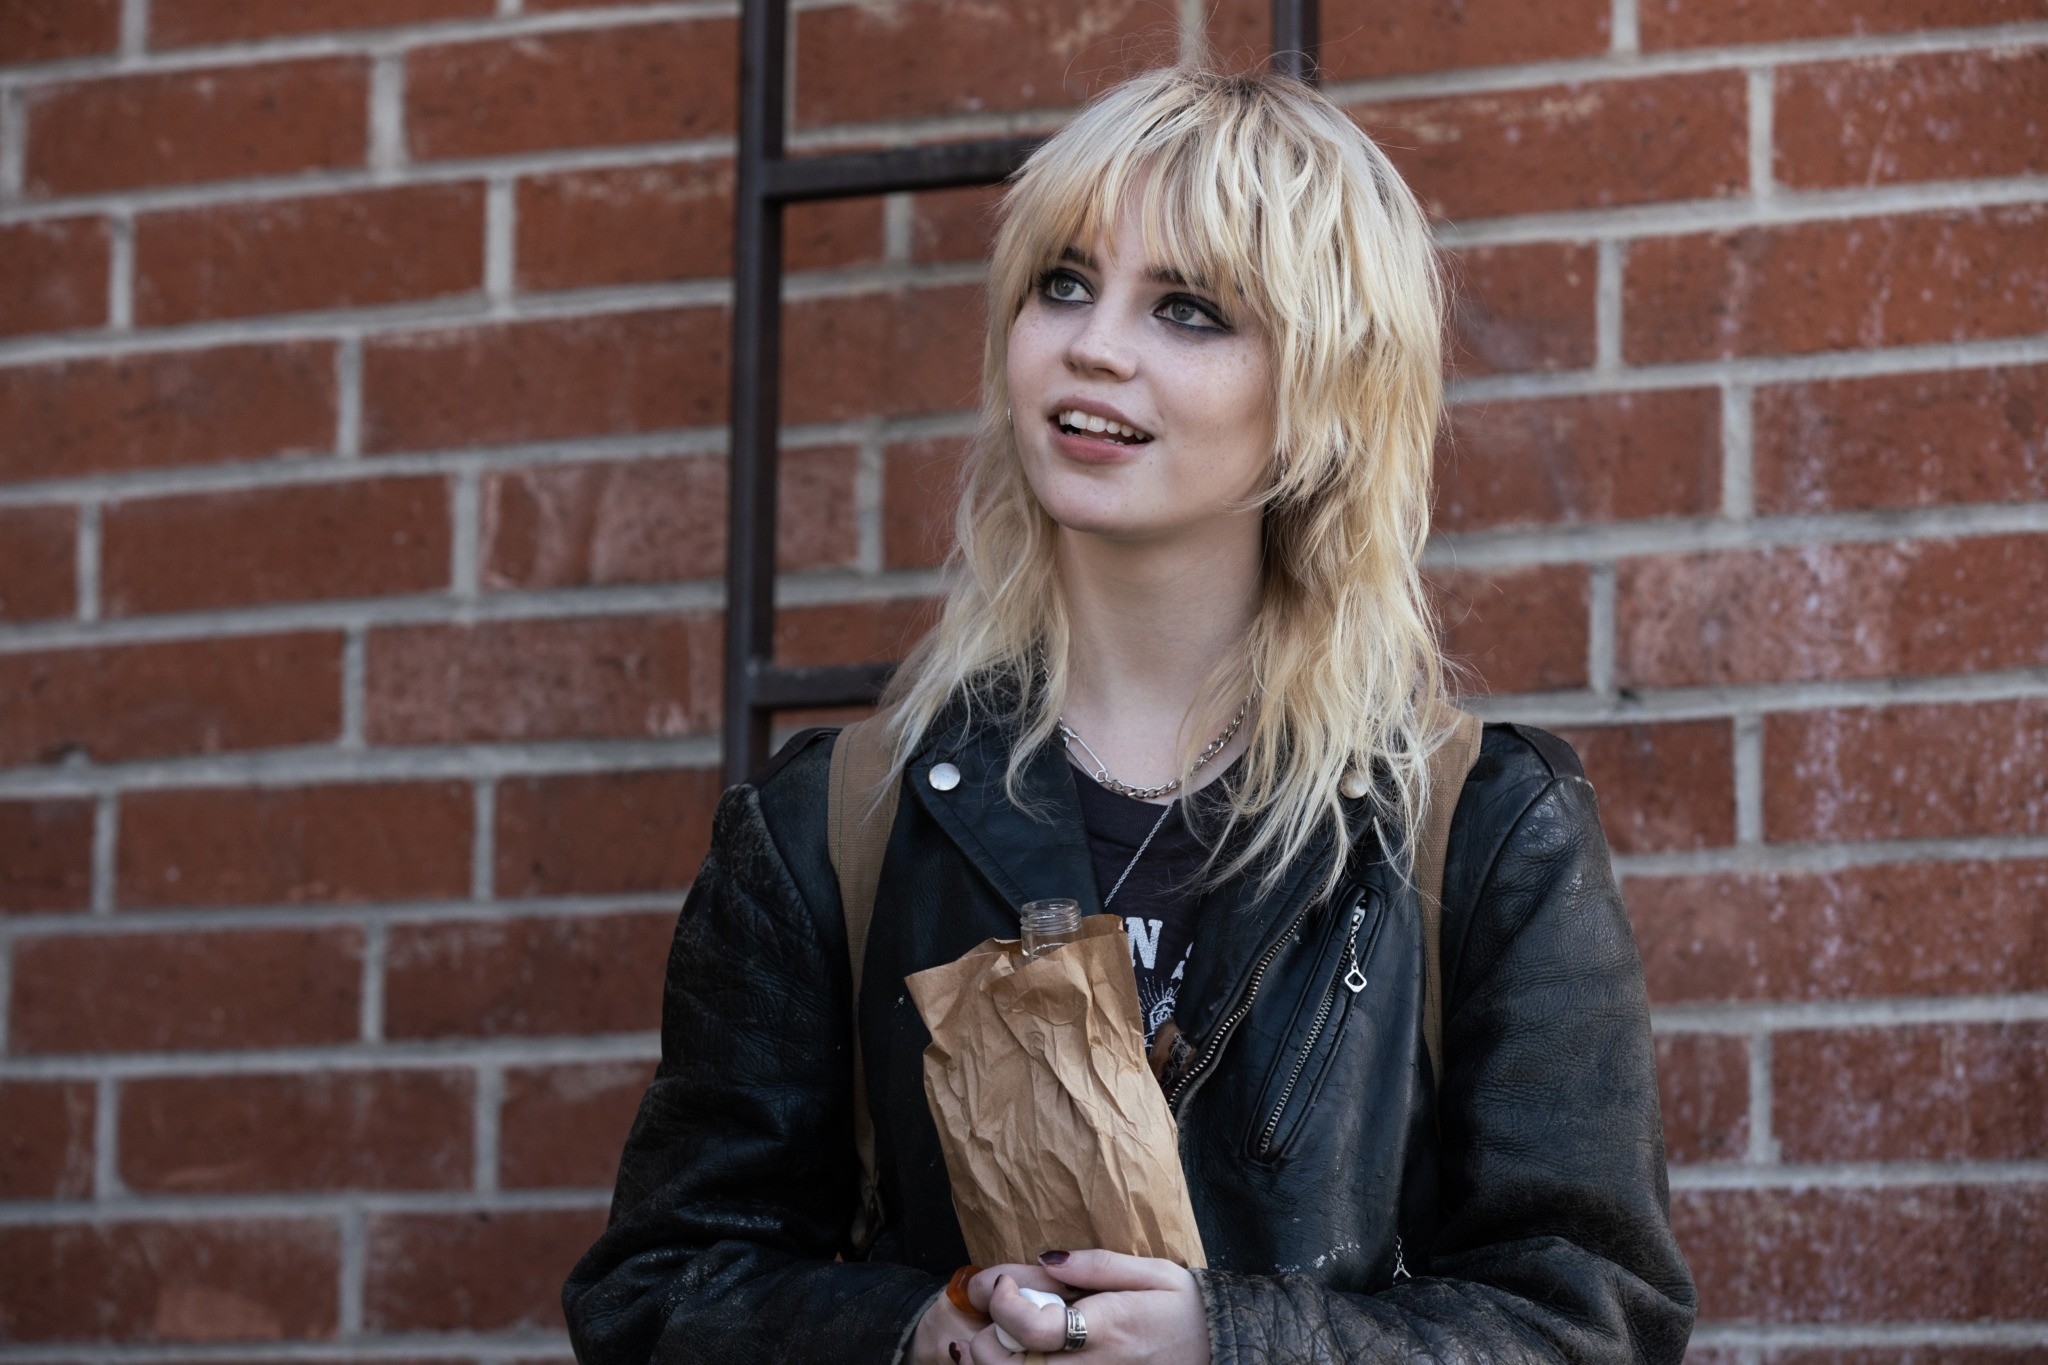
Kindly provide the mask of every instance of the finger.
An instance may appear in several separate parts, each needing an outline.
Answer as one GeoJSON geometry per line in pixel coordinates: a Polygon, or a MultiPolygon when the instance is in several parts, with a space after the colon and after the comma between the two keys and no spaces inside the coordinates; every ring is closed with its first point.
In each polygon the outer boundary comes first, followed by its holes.
{"type": "Polygon", "coordinates": [[[1042,1266],[1008,1263],[985,1268],[968,1281],[968,1297],[978,1310],[986,1313],[997,1279],[1006,1275],[1021,1286],[1048,1292],[1065,1294],[1065,1287],[1042,1266]]]}
{"type": "Polygon", "coordinates": [[[1156,1290],[1180,1288],[1191,1281],[1191,1272],[1173,1262],[1158,1258],[1139,1257],[1097,1249],[1070,1252],[1048,1251],[1039,1258],[1046,1273],[1063,1285],[1093,1291],[1156,1290]]]}
{"type": "Polygon", "coordinates": [[[990,1299],[989,1312],[996,1326],[1005,1330],[1013,1340],[1024,1348],[1045,1351],[1061,1349],[1065,1340],[1066,1309],[1063,1301],[1040,1305],[1032,1303],[1019,1292],[1017,1283],[1006,1273],[999,1277],[990,1299]]]}
{"type": "Polygon", "coordinates": [[[978,1333],[969,1341],[965,1354],[971,1365],[1018,1365],[1024,1358],[1001,1344],[992,1325],[978,1333]]]}

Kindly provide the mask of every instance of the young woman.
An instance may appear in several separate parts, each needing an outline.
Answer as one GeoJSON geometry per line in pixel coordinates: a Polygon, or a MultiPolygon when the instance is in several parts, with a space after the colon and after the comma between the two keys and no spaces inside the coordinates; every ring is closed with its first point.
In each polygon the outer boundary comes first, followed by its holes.
{"type": "Polygon", "coordinates": [[[887,847],[858,1003],[825,826],[831,731],[800,734],[754,782],[727,791],[667,964],[662,1061],[625,1149],[609,1227],[564,1288],[571,1334],[586,1365],[674,1361],[1013,1361],[995,1326],[1030,1348],[1116,1362],[1679,1360],[1692,1322],[1693,1288],[1671,1236],[1645,989],[1587,782],[1565,744],[1528,727],[1490,724],[1454,812],[1444,873],[1440,1076],[1423,1040],[1424,932],[1408,861],[1444,684],[1419,577],[1441,385],[1441,291],[1424,217],[1382,154],[1318,93],[1282,77],[1171,69],[1131,79],[1090,106],[1034,156],[1007,193],[991,269],[982,421],[957,522],[959,553],[943,619],[899,673],[887,705],[901,799],[887,847]],[[1081,1247],[973,1276],[966,1311],[941,1290],[966,1256],[921,1079],[925,1030],[899,982],[1017,928],[1018,905],[1048,895],[1122,915],[1210,1266],[1202,1271],[1081,1247]],[[848,1239],[858,1201],[850,1032],[857,1015],[885,1218],[870,1247],[848,1239]],[[1019,1287],[1065,1291],[1076,1313],[1027,1303],[1019,1287]]]}

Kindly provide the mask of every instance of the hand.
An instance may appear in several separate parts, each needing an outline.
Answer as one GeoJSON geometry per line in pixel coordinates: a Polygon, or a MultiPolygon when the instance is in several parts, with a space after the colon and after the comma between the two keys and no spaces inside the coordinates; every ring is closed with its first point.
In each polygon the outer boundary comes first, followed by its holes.
{"type": "Polygon", "coordinates": [[[952,1303],[948,1295],[942,1293],[928,1308],[918,1323],[907,1355],[908,1365],[948,1365],[967,1358],[969,1344],[977,1334],[989,1326],[989,1318],[979,1313],[964,1313],[952,1303]],[[949,1346],[958,1346],[957,1356],[949,1350],[949,1346]]]}
{"type": "MultiPolygon", "coordinates": [[[[1064,1312],[1056,1307],[1033,1305],[1016,1292],[1018,1284],[1059,1292],[1082,1308],[1087,1326],[1087,1354],[1090,1365],[1210,1365],[1207,1317],[1194,1277],[1187,1269],[1163,1259],[1137,1257],[1099,1250],[1069,1252],[1047,1252],[1038,1267],[1007,1265],[987,1268],[969,1282],[969,1298],[1029,1350],[1059,1353],[1065,1338],[1064,1312]]],[[[1000,1345],[993,1325],[974,1336],[969,1357],[977,1365],[1012,1365],[1021,1358],[1000,1345]]]]}

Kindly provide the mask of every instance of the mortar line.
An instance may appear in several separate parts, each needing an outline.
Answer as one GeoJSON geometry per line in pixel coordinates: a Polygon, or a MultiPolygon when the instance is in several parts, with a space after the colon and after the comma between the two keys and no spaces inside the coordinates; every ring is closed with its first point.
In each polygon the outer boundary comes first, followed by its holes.
{"type": "Polygon", "coordinates": [[[345,1207],[340,1212],[337,1222],[339,1257],[337,1292],[337,1336],[345,1342],[364,1333],[365,1321],[364,1308],[368,1253],[365,1215],[361,1207],[345,1207]]]}
{"type": "Polygon", "coordinates": [[[1721,393],[1722,515],[1730,520],[1747,521],[1755,516],[1754,466],[1753,389],[1740,383],[1723,386],[1721,393]]]}
{"type": "Polygon", "coordinates": [[[1695,1328],[1691,1343],[1702,1347],[1754,1349],[1816,1347],[2026,1346],[2048,1343],[2048,1320],[1994,1322],[1844,1323],[1761,1324],[1703,1322],[1695,1328]]]}
{"type": "Polygon", "coordinates": [[[107,312],[107,329],[117,333],[134,331],[134,301],[136,252],[134,215],[124,212],[108,214],[104,221],[108,237],[109,255],[107,312]]]}
{"type": "Polygon", "coordinates": [[[408,169],[404,130],[405,58],[403,52],[386,50],[378,53],[372,58],[370,89],[365,116],[367,120],[367,164],[371,184],[397,183],[408,169]]]}
{"type": "Polygon", "coordinates": [[[1743,714],[1733,718],[1733,745],[1735,816],[1736,839],[1739,845],[1751,847],[1765,843],[1764,796],[1765,755],[1762,716],[1755,714],[1743,714]]]}
{"type": "Polygon", "coordinates": [[[1617,240],[1604,240],[1597,244],[1595,298],[1595,372],[1610,375],[1621,369],[1625,257],[1625,244],[1617,240]]]}
{"type": "Polygon", "coordinates": [[[857,448],[855,486],[857,529],[856,569],[863,574],[878,575],[884,573],[884,528],[886,485],[884,438],[878,421],[864,434],[857,448]]]}
{"type": "Polygon", "coordinates": [[[0,1059],[0,1079],[76,1080],[291,1075],[312,1071],[341,1074],[395,1071],[448,1070],[496,1064],[589,1066],[613,1063],[653,1064],[660,1059],[660,1041],[656,1033],[494,1040],[337,1045],[251,1051],[144,1054],[59,1055],[0,1059]]]}
{"type": "Polygon", "coordinates": [[[366,748],[367,669],[366,654],[366,629],[359,624],[347,627],[343,635],[341,680],[341,724],[335,747],[342,752],[360,752],[366,748]]]}
{"type": "Polygon", "coordinates": [[[218,1219],[301,1218],[342,1218],[414,1213],[460,1214],[509,1211],[535,1212],[602,1209],[609,1203],[610,1190],[593,1188],[538,1191],[501,1191],[485,1197],[471,1191],[348,1193],[310,1192],[291,1194],[231,1195],[127,1195],[105,1202],[26,1200],[0,1204],[0,1225],[105,1222],[120,1218],[191,1222],[218,1219]]]}
{"type": "Polygon", "coordinates": [[[12,1045],[9,1035],[9,1024],[12,1014],[11,986],[12,982],[12,964],[14,936],[4,922],[0,922],[0,1076],[4,1076],[8,1058],[12,1045]]]}
{"type": "Polygon", "coordinates": [[[1779,1145],[1774,1133],[1773,1036],[1769,1031],[1759,1031],[1748,1036],[1749,1161],[1755,1166],[1776,1166],[1779,1161],[1779,1145]]]}
{"type": "MultiPolygon", "coordinates": [[[[486,776],[477,779],[473,785],[473,830],[471,856],[471,899],[480,904],[491,904],[494,894],[496,777],[486,776]]],[[[502,915],[504,907],[493,905],[493,909],[502,915]]]]}
{"type": "Polygon", "coordinates": [[[2002,1024],[2048,1020],[2048,991],[1947,997],[1905,997],[1797,1002],[1733,1001],[1651,1007],[1652,1027],[1658,1035],[1705,1034],[1744,1036],[1765,1032],[1939,1024],[2002,1024]]]}
{"type": "Polygon", "coordinates": [[[81,623],[93,623],[100,619],[102,608],[101,568],[103,555],[103,504],[97,499],[87,499],[77,506],[74,547],[75,607],[76,620],[81,623]]]}
{"type": "Polygon", "coordinates": [[[94,1204],[103,1205],[120,1201],[127,1194],[119,1176],[118,1136],[120,1095],[118,1083],[112,1077],[101,1077],[95,1082],[94,1151],[92,1199],[94,1204]]]}
{"type": "Polygon", "coordinates": [[[1775,69],[1767,66],[1751,66],[1746,71],[1746,90],[1749,186],[1751,195],[1758,200],[1770,200],[1777,194],[1774,176],[1774,89],[1775,69]]]}
{"type": "Polygon", "coordinates": [[[492,176],[486,183],[484,233],[485,293],[493,303],[493,313],[501,315],[509,313],[515,290],[516,220],[516,189],[512,177],[492,176]]]}
{"type": "Polygon", "coordinates": [[[1613,0],[1610,16],[1611,37],[1610,51],[1618,56],[1634,56],[1640,54],[1640,24],[1637,0],[1613,0]]]}
{"type": "Polygon", "coordinates": [[[1616,682],[1616,664],[1618,621],[1616,566],[1611,562],[1596,562],[1589,569],[1588,689],[1592,692],[1611,701],[1617,699],[1616,682]]]}
{"type": "Polygon", "coordinates": [[[119,796],[109,791],[96,799],[91,860],[90,913],[97,916],[112,915],[118,902],[118,862],[119,796]]]}
{"type": "Polygon", "coordinates": [[[473,1178],[475,1191],[480,1195],[494,1194],[500,1189],[499,1168],[500,1162],[502,1111],[505,1088],[505,1069],[501,1064],[479,1066],[475,1074],[475,1084],[473,1178]]]}
{"type": "Polygon", "coordinates": [[[360,333],[349,332],[336,338],[335,362],[336,422],[334,453],[339,461],[350,461],[361,455],[363,406],[363,345],[360,333]]]}
{"type": "Polygon", "coordinates": [[[449,491],[451,528],[450,547],[450,595],[461,608],[472,608],[480,595],[480,479],[478,467],[473,462],[456,471],[449,491]]]}
{"type": "Polygon", "coordinates": [[[1908,1189],[1970,1185],[2048,1184],[2048,1161],[2028,1160],[2005,1162],[1965,1160],[1955,1161],[1850,1162],[1760,1166],[1741,1163],[1710,1163],[1671,1166],[1670,1177],[1672,1191],[1854,1189],[1908,1189]]]}
{"type": "Polygon", "coordinates": [[[389,926],[386,920],[372,917],[363,924],[363,952],[359,1028],[360,1042],[373,1044],[384,1042],[386,970],[389,940],[389,926]]]}
{"type": "Polygon", "coordinates": [[[119,43],[117,60],[122,67],[135,65],[148,56],[148,36],[150,28],[150,11],[149,0],[121,0],[119,43]]]}
{"type": "Polygon", "coordinates": [[[915,197],[905,191],[883,196],[883,258],[886,263],[899,267],[911,267],[915,262],[915,197]]]}
{"type": "MultiPolygon", "coordinates": [[[[12,206],[25,193],[25,163],[27,132],[27,111],[26,92],[12,81],[0,82],[0,205],[12,206]]],[[[5,213],[0,213],[0,222],[6,221],[5,213]]]]}
{"type": "Polygon", "coordinates": [[[528,1329],[522,1331],[487,1333],[382,1332],[351,1337],[341,1334],[327,1341],[248,1341],[186,1344],[96,1343],[94,1352],[80,1353],[76,1343],[17,1345],[0,1343],[0,1360],[25,1365],[107,1365],[125,1361],[137,1365],[208,1365],[212,1362],[235,1361],[261,1365],[274,1361],[317,1362],[321,1365],[351,1365],[358,1361],[406,1362],[416,1360],[446,1361],[450,1365],[477,1360],[487,1354],[496,1361],[550,1360],[569,1365],[573,1358],[565,1333],[528,1329]]]}
{"type": "Polygon", "coordinates": [[[281,904],[161,908],[131,905],[126,912],[95,920],[69,910],[9,916],[9,928],[19,938],[144,935],[265,930],[358,928],[370,921],[389,926],[409,925],[445,929],[460,925],[486,926],[523,921],[592,920],[674,912],[689,888],[685,885],[628,895],[572,897],[538,897],[495,900],[400,901],[369,904],[346,902],[329,905],[281,904]]]}

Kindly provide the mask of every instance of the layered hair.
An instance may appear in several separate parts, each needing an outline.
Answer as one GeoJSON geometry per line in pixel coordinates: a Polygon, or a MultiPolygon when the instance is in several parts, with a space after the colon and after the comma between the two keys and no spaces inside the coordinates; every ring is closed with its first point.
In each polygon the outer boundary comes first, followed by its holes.
{"type": "MultiPolygon", "coordinates": [[[[1184,782],[1203,742],[1252,696],[1245,773],[1229,790],[1228,825],[1238,852],[1209,871],[1222,878],[1259,866],[1269,888],[1324,829],[1350,839],[1341,792],[1352,773],[1366,776],[1375,817],[1391,817],[1390,839],[1419,827],[1428,752],[1439,742],[1443,667],[1418,567],[1428,529],[1431,457],[1442,404],[1443,284],[1424,213],[1383,153],[1335,106],[1305,83],[1274,73],[1227,74],[1186,65],[1142,74],[1106,91],[1039,148],[1014,177],[997,210],[999,227],[987,282],[987,326],[978,430],[969,448],[944,613],[895,676],[885,701],[899,771],[943,712],[960,704],[1016,726],[1006,788],[1018,800],[1024,768],[1056,734],[1069,676],[1069,616],[1055,561],[1057,527],[1028,486],[1008,413],[1007,346],[1011,326],[1062,251],[1106,235],[1135,195],[1147,261],[1203,284],[1231,314],[1255,317],[1269,346],[1277,429],[1269,476],[1261,493],[1262,578],[1256,615],[1240,650],[1216,663],[1185,725],[1184,782]]],[[[1332,859],[1325,890],[1334,888],[1343,860],[1332,859]]]]}

